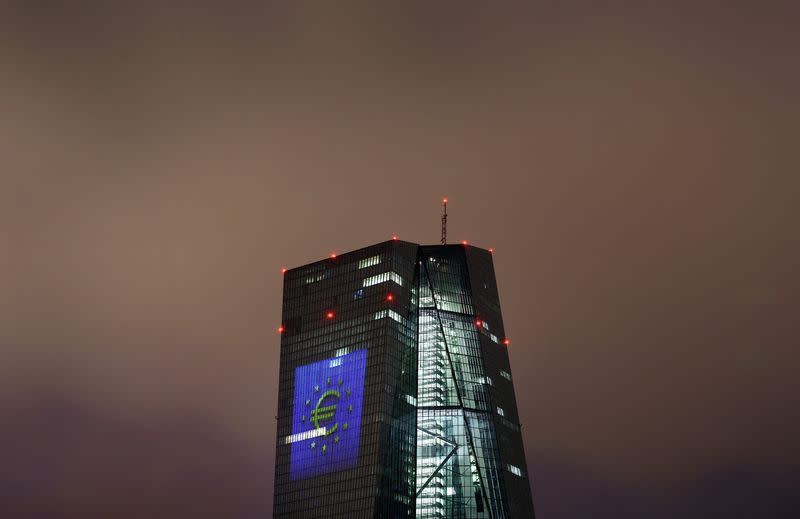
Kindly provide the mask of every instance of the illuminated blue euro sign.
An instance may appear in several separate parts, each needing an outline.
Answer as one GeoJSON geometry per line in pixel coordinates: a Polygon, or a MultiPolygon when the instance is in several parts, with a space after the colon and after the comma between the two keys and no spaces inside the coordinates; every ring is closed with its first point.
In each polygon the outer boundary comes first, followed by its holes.
{"type": "Polygon", "coordinates": [[[298,367],[295,371],[295,383],[291,441],[290,480],[298,480],[355,466],[358,458],[364,380],[367,349],[361,349],[344,355],[298,367]]]}

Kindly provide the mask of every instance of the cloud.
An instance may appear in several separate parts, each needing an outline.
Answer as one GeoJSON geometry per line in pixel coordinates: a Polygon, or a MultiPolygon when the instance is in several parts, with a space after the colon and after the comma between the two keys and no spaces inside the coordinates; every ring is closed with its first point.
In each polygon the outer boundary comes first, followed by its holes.
{"type": "Polygon", "coordinates": [[[1,437],[3,461],[0,489],[0,509],[5,517],[56,517],[60,518],[209,517],[251,518],[271,516],[272,489],[270,482],[274,468],[271,455],[247,448],[206,417],[173,415],[156,417],[137,422],[114,415],[101,413],[57,395],[40,397],[5,418],[1,437]]]}

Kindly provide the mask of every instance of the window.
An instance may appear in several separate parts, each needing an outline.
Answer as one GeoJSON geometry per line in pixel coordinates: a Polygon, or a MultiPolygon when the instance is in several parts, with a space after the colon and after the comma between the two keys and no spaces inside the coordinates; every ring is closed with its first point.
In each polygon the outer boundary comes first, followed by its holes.
{"type": "Polygon", "coordinates": [[[376,255],[359,261],[358,264],[358,269],[361,269],[379,264],[381,261],[380,255],[376,255]]]}
{"type": "Polygon", "coordinates": [[[392,310],[382,310],[375,313],[374,319],[377,320],[388,317],[392,319],[401,324],[405,324],[405,320],[401,315],[396,312],[392,310]]]}
{"type": "Polygon", "coordinates": [[[497,414],[502,417],[504,416],[504,410],[500,407],[498,405],[497,410],[497,414]]]}
{"type": "Polygon", "coordinates": [[[306,440],[312,438],[325,435],[326,433],[326,427],[323,426],[314,430],[311,430],[286,436],[284,438],[284,443],[289,444],[306,440]]]}
{"type": "Polygon", "coordinates": [[[354,292],[354,300],[360,299],[364,297],[364,290],[362,287],[354,292]]]}
{"type": "Polygon", "coordinates": [[[511,464],[506,464],[506,469],[513,474],[517,476],[522,477],[522,473],[521,469],[511,464]]]}
{"type": "Polygon", "coordinates": [[[323,273],[317,274],[306,278],[305,281],[306,284],[309,284],[317,282],[327,278],[328,276],[329,275],[325,272],[323,273]]]}
{"type": "Polygon", "coordinates": [[[398,274],[394,272],[385,272],[371,277],[363,279],[363,287],[367,287],[386,282],[390,281],[390,280],[401,286],[403,285],[403,281],[402,277],[398,274]]]}
{"type": "Polygon", "coordinates": [[[511,379],[511,374],[504,370],[500,370],[500,375],[510,381],[511,379]]]}

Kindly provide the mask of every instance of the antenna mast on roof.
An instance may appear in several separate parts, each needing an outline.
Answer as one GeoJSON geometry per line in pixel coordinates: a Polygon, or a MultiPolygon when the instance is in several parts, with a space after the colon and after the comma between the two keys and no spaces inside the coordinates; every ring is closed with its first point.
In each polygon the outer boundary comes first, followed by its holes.
{"type": "Polygon", "coordinates": [[[447,205],[448,199],[444,197],[442,201],[443,205],[443,211],[441,221],[441,244],[446,246],[447,240],[447,205]]]}

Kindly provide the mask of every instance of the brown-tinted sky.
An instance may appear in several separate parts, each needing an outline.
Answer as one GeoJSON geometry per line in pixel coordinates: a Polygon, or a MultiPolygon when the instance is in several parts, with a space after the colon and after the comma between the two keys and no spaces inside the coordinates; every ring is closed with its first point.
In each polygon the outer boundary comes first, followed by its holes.
{"type": "Polygon", "coordinates": [[[0,503],[51,516],[157,516],[262,517],[270,511],[282,266],[294,266],[398,235],[410,241],[436,242],[440,196],[451,197],[450,237],[497,249],[495,259],[537,508],[542,517],[709,517],[751,509],[763,517],[778,516],[795,496],[800,464],[798,399],[798,136],[800,129],[797,6],[751,2],[751,6],[640,2],[638,7],[577,2],[519,7],[441,2],[302,7],[295,3],[192,3],[190,7],[164,7],[161,2],[17,2],[0,7],[0,326],[2,342],[0,369],[0,450],[10,462],[0,469],[0,503]]]}

